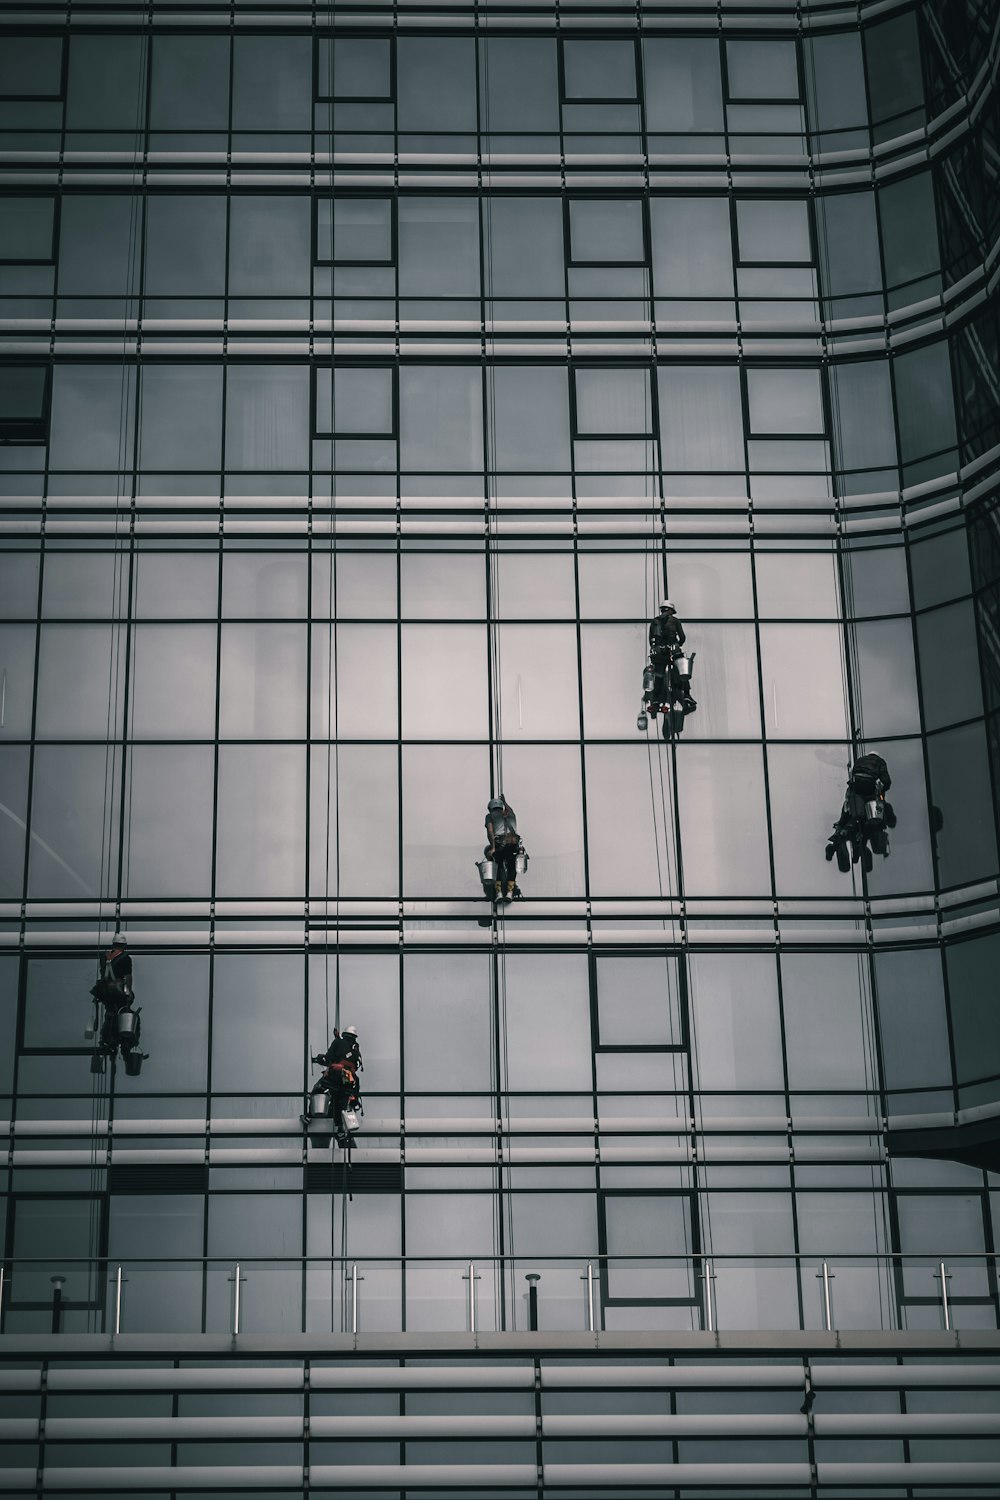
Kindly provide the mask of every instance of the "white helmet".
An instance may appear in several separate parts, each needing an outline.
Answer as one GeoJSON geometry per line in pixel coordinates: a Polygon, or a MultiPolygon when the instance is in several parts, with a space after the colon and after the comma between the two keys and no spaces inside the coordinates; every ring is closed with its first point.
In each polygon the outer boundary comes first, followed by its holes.
{"type": "Polygon", "coordinates": [[[122,947],[127,946],[127,941],[125,937],[122,933],[118,932],[114,934],[111,940],[111,946],[116,947],[122,947]]]}
{"type": "Polygon", "coordinates": [[[662,603],[660,607],[661,612],[676,613],[676,610],[670,599],[666,599],[662,603]]]}
{"type": "Polygon", "coordinates": [[[344,1028],[343,1036],[351,1035],[356,1038],[358,1035],[358,1028],[353,1025],[349,1025],[344,1028]]]}

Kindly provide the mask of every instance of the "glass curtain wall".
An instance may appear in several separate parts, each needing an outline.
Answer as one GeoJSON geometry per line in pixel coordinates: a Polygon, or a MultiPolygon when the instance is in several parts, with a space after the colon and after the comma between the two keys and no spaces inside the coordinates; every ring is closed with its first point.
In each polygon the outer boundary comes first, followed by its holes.
{"type": "Polygon", "coordinates": [[[606,1330],[824,1327],[819,1264],[838,1261],[834,1317],[852,1328],[940,1327],[939,1263],[953,1256],[952,1326],[997,1328],[991,1159],[912,1157],[890,1151],[892,1122],[947,1118],[1000,1100],[995,998],[1000,762],[998,431],[996,8],[924,5],[753,17],[714,6],[692,28],[640,11],[565,28],[551,14],[344,20],[321,11],[213,12],[198,27],[169,12],[0,21],[0,321],[0,1087],[16,1132],[7,1171],[5,1330],[49,1327],[49,1274],[68,1274],[64,1328],[104,1326],[109,1294],[87,1256],[131,1263],[128,1314],[136,1331],[227,1327],[233,1261],[248,1262],[243,1318],[252,1332],[342,1329],[350,1312],[333,1264],[365,1261],[364,1326],[384,1331],[468,1327],[470,1260],[481,1327],[526,1328],[525,1273],[538,1271],[546,1327],[586,1327],[586,1263],[596,1268],[596,1316],[606,1330]],[[148,1058],[139,1077],[90,1073],[85,1029],[98,949],[118,925],[129,936],[148,1058]],[[298,1115],[334,1025],[360,1027],[366,1112],[347,1203],[338,1153],[301,1137],[298,1115]],[[889,857],[842,875],[823,855],[852,760],[863,749],[887,758],[898,820],[889,857]],[[636,731],[648,621],[669,594],[688,632],[698,709],[675,740],[636,731]],[[488,796],[503,789],[530,854],[523,899],[492,920],[476,876],[488,796]]]}

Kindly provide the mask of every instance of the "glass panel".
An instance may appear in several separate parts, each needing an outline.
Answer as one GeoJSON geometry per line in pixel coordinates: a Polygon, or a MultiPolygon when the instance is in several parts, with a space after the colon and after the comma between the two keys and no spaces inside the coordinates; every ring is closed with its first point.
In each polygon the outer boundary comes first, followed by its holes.
{"type": "MultiPolygon", "coordinates": [[[[226,200],[221,196],[150,195],[147,207],[146,263],[144,289],[147,296],[178,297],[221,297],[225,290],[226,200]]],[[[144,375],[149,373],[151,367],[145,366],[144,375]]]]}
{"type": "Polygon", "coordinates": [[[716,1264],[715,1294],[719,1328],[798,1328],[800,1323],[798,1303],[798,1278],[793,1260],[769,1263],[756,1257],[789,1255],[795,1246],[791,1195],[777,1192],[712,1192],[703,1197],[702,1218],[707,1235],[706,1247],[721,1258],[716,1264]],[[722,1256],[745,1256],[743,1263],[727,1263],[722,1256]]]}
{"type": "Polygon", "coordinates": [[[140,551],[136,557],[136,579],[133,607],[136,618],[216,618],[218,611],[219,558],[215,551],[159,552],[140,551]]]}
{"type": "Polygon", "coordinates": [[[484,101],[483,124],[493,131],[527,132],[559,131],[559,94],[556,40],[551,37],[506,37],[484,34],[480,44],[480,78],[481,97],[484,101]]]}
{"type": "Polygon", "coordinates": [[[855,954],[843,953],[801,955],[784,953],[781,958],[782,992],[789,1088],[803,1092],[815,1089],[871,1089],[876,1083],[876,1061],[871,1049],[872,1022],[870,985],[867,969],[855,954]]]}
{"type": "Polygon", "coordinates": [[[140,457],[143,470],[207,469],[215,471],[220,467],[222,440],[222,367],[144,366],[142,374],[142,396],[140,430],[140,457]]]}
{"type": "Polygon", "coordinates": [[[982,692],[972,602],[966,601],[942,607],[917,616],[917,633],[925,723],[928,730],[982,714],[982,692]]]}
{"type": "Polygon", "coordinates": [[[219,750],[217,823],[216,893],[220,898],[260,899],[301,896],[304,884],[305,779],[304,750],[299,746],[263,745],[222,745],[219,750]]]}
{"type": "MultiPolygon", "coordinates": [[[[519,830],[531,860],[523,884],[526,893],[534,898],[583,896],[584,892],[582,802],[579,749],[575,746],[507,745],[503,749],[504,790],[517,814],[519,830]]],[[[481,857],[475,848],[474,858],[481,857]]]]}
{"type": "Polygon", "coordinates": [[[500,722],[504,738],[514,740],[520,737],[537,739],[577,737],[579,733],[579,686],[577,668],[576,632],[572,626],[505,625],[500,627],[497,635],[500,685],[500,722]]]}
{"type": "Polygon", "coordinates": [[[825,430],[820,372],[815,369],[784,370],[755,368],[747,371],[750,430],[755,435],[778,434],[822,434],[825,430]]]}
{"type": "MultiPolygon", "coordinates": [[[[731,298],[733,293],[732,241],[728,201],[722,198],[653,198],[649,202],[654,286],[657,296],[676,298],[703,297],[731,298]]],[[[647,95],[647,119],[654,103],[647,95]]]]}
{"type": "MultiPolygon", "coordinates": [[[[940,957],[924,950],[875,953],[876,996],[885,1085],[888,1090],[916,1090],[951,1084],[950,1050],[942,971],[940,957]]],[[[958,974],[949,972],[949,986],[953,1015],[957,1018],[964,997],[958,974]]],[[[975,1068],[982,1069],[981,1041],[988,1033],[981,1029],[986,1016],[979,1015],[970,1031],[975,1037],[975,1068]]],[[[965,947],[949,950],[962,961],[969,950],[965,947]]],[[[976,1007],[976,989],[968,991],[976,1007]]],[[[1000,1054],[996,1062],[1000,1071],[1000,1054]]]]}
{"type": "Polygon", "coordinates": [[[689,959],[691,1019],[693,1033],[692,1058],[700,1090],[711,1091],[783,1090],[784,1077],[776,963],[770,954],[692,954],[689,959]]]}
{"type": "Polygon", "coordinates": [[[768,734],[781,738],[843,739],[847,734],[842,636],[838,625],[800,623],[793,625],[771,624],[761,626],[760,633],[765,722],[768,734]]]}
{"type": "Polygon", "coordinates": [[[202,1322],[202,1269],[200,1263],[204,1241],[204,1204],[202,1196],[176,1194],[160,1197],[150,1194],[135,1196],[114,1195],[109,1199],[108,1258],[126,1264],[128,1285],[123,1289],[122,1312],[122,1331],[130,1333],[201,1332],[202,1322]],[[139,1259],[159,1260],[166,1263],[150,1267],[135,1263],[139,1259]],[[197,1263],[185,1266],[176,1263],[186,1259],[197,1263]]]}
{"type": "Polygon", "coordinates": [[[312,47],[308,37],[281,36],[274,33],[267,36],[236,37],[233,46],[233,93],[232,124],[234,130],[266,131],[297,130],[309,132],[311,125],[312,73],[312,47]]]}
{"type": "Polygon", "coordinates": [[[649,374],[646,370],[576,370],[575,383],[577,433],[620,436],[646,435],[652,431],[652,413],[649,374]]]}
{"type": "Polygon", "coordinates": [[[0,863],[0,890],[6,900],[20,900],[23,884],[28,792],[29,747],[0,746],[0,863]]]}
{"type": "Polygon", "coordinates": [[[493,443],[490,455],[491,466],[500,472],[568,470],[570,466],[569,427],[569,409],[566,371],[557,367],[494,366],[487,375],[487,395],[493,443]]]}
{"type": "Polygon", "coordinates": [[[762,618],[784,618],[837,617],[840,611],[836,558],[833,552],[811,553],[785,553],[763,552],[758,550],[755,555],[755,565],[759,612],[762,618]]]}
{"type": "Polygon", "coordinates": [[[427,898],[438,896],[482,896],[474,861],[482,858],[485,809],[489,794],[489,760],[484,746],[410,746],[403,748],[403,832],[404,888],[407,894],[427,898]]]}
{"type": "Polygon", "coordinates": [[[573,262],[640,263],[645,259],[641,200],[614,200],[570,199],[570,231],[573,262]]]}
{"type": "Polygon", "coordinates": [[[30,738],[34,690],[35,658],[35,625],[19,625],[0,626],[0,739],[30,738]]]}
{"type": "Polygon", "coordinates": [[[912,627],[909,619],[866,622],[858,625],[853,633],[857,656],[857,671],[862,702],[858,709],[866,735],[917,733],[920,727],[912,627]]]}
{"type": "Polygon", "coordinates": [[[863,361],[849,364],[831,366],[831,397],[834,440],[838,466],[845,469],[863,469],[896,465],[896,444],[889,368],[886,362],[863,361]]]}
{"type": "Polygon", "coordinates": [[[224,555],[222,610],[224,616],[251,619],[306,617],[308,602],[307,558],[305,554],[260,551],[242,552],[227,550],[224,555]]]}
{"type": "Polygon", "coordinates": [[[399,890],[398,753],[396,746],[366,744],[333,746],[313,745],[311,752],[311,781],[310,891],[314,897],[394,897],[399,890]]]}
{"type": "MultiPolygon", "coordinates": [[[[125,892],[129,897],[145,899],[167,898],[194,899],[211,895],[214,776],[214,754],[212,746],[136,746],[132,751],[128,763],[129,783],[128,841],[125,892]]],[[[157,1087],[163,1087],[162,1074],[157,1069],[157,1087]]]]}
{"type": "Polygon", "coordinates": [[[586,777],[588,804],[588,856],[590,895],[616,898],[677,893],[670,763],[659,759],[659,746],[633,745],[589,745],[586,750],[586,777]]]}
{"type": "Polygon", "coordinates": [[[261,297],[283,295],[308,296],[310,281],[310,205],[307,197],[248,197],[236,195],[230,201],[229,266],[229,295],[234,296],[261,297]]]}
{"type": "Polygon", "coordinates": [[[134,409],[134,373],[108,366],[66,365],[61,363],[53,369],[49,453],[51,467],[75,471],[82,468],[114,470],[132,463],[132,422],[123,420],[124,412],[134,409]]]}
{"type": "Polygon", "coordinates": [[[798,68],[795,43],[791,41],[726,41],[726,63],[730,99],[797,99],[799,95],[798,68]]]}
{"type": "Polygon", "coordinates": [[[744,470],[743,422],[739,372],[735,369],[697,366],[679,367],[659,368],[658,378],[662,461],[665,471],[706,470],[744,470]]]}
{"type": "Polygon", "coordinates": [[[411,470],[481,470],[483,462],[481,373],[477,367],[401,367],[399,374],[400,430],[401,467],[411,470]]]}
{"type": "Polygon", "coordinates": [[[152,130],[226,130],[228,125],[229,91],[229,38],[222,36],[197,35],[189,36],[165,36],[158,33],[153,40],[150,126],[152,130]]]}
{"type": "Polygon", "coordinates": [[[566,99],[633,99],[636,95],[635,49],[631,41],[609,41],[574,40],[563,42],[563,53],[566,99]]]}
{"type": "Polygon", "coordinates": [[[679,1046],[683,1044],[682,1005],[676,959],[641,955],[626,957],[598,956],[595,960],[598,1020],[601,1047],[641,1046],[679,1046]]]}
{"type": "Polygon", "coordinates": [[[108,890],[112,872],[117,872],[118,844],[118,790],[121,768],[118,753],[108,753],[104,745],[38,746],[34,749],[28,891],[32,898],[54,899],[91,897],[108,890]]]}
{"type": "MultiPolygon", "coordinates": [[[[1000,1041],[995,1024],[995,1012],[991,1004],[1000,950],[1000,941],[995,933],[948,946],[946,952],[949,998],[954,1037],[956,1076],[960,1083],[997,1076],[1000,1072],[1000,1041]]],[[[947,1050],[934,1072],[946,1071],[947,1050]]],[[[934,968],[935,977],[940,987],[940,976],[934,968]]],[[[944,1022],[939,1020],[936,1029],[941,1030],[944,1022]]]]}
{"type": "Polygon", "coordinates": [[[315,738],[395,738],[397,734],[397,635],[395,627],[386,625],[335,625],[332,642],[329,624],[312,628],[311,734],[315,738]]]}
{"type": "Polygon", "coordinates": [[[133,639],[134,661],[131,710],[132,732],[136,738],[178,739],[212,739],[215,731],[216,667],[216,627],[212,625],[151,625],[136,627],[133,639]]]}
{"type": "Polygon", "coordinates": [[[807,263],[812,261],[812,251],[807,202],[787,200],[747,199],[737,201],[737,223],[740,260],[744,263],[807,263]]]}
{"type": "MultiPolygon", "coordinates": [[[[483,552],[409,552],[401,557],[401,614],[404,619],[482,619],[486,612],[485,588],[487,563],[483,552]]],[[[506,604],[506,592],[501,588],[501,594],[506,604]]]]}
{"type": "Polygon", "coordinates": [[[0,58],[0,96],[16,97],[58,97],[62,88],[63,39],[59,36],[12,36],[8,35],[0,58]]]}
{"type": "Polygon", "coordinates": [[[764,804],[762,759],[759,746],[682,744],[677,750],[678,799],[683,857],[684,887],[689,896],[768,895],[771,885],[767,828],[764,804]]]}
{"type": "Polygon", "coordinates": [[[227,371],[226,394],[226,466],[238,470],[276,470],[308,467],[309,419],[309,369],[304,366],[251,366],[231,365],[227,371]]]}
{"type": "Polygon", "coordinates": [[[213,1194],[209,1199],[207,1249],[209,1256],[219,1258],[225,1265],[210,1268],[208,1278],[206,1328],[219,1332],[231,1328],[232,1266],[239,1261],[246,1280],[240,1298],[241,1329],[249,1333],[296,1334],[302,1330],[302,1273],[301,1266],[253,1265],[251,1257],[293,1257],[301,1254],[303,1233],[300,1197],[276,1195],[269,1201],[264,1194],[213,1194]],[[293,1203],[300,1212],[291,1212],[293,1203]]]}
{"type": "Polygon", "coordinates": [[[5,197],[5,213],[0,222],[0,261],[51,261],[53,257],[53,234],[55,199],[50,197],[16,198],[5,197]]]}
{"type": "Polygon", "coordinates": [[[59,625],[42,625],[39,635],[38,699],[35,730],[39,737],[101,739],[120,735],[123,704],[125,644],[124,627],[97,624],[59,625]]]}
{"type": "Polygon", "coordinates": [[[480,257],[479,234],[479,204],[473,199],[449,198],[416,198],[402,197],[398,206],[398,240],[399,296],[404,297],[464,296],[478,298],[480,257]]]}
{"type": "Polygon", "coordinates": [[[691,1258],[694,1246],[690,1199],[686,1195],[626,1196],[604,1194],[603,1201],[608,1257],[629,1256],[649,1258],[647,1262],[612,1261],[608,1268],[608,1296],[614,1299],[628,1299],[695,1298],[695,1269],[691,1258]],[[676,1261],[656,1261],[661,1257],[679,1257],[676,1261]]]}
{"type": "Polygon", "coordinates": [[[338,37],[334,39],[321,38],[318,44],[318,96],[322,99],[333,97],[345,99],[386,99],[391,97],[391,43],[387,38],[365,37],[338,37]]]}
{"type": "Polygon", "coordinates": [[[405,625],[402,629],[402,705],[404,738],[484,738],[487,731],[487,643],[483,627],[468,625],[405,625]]]}
{"type": "Polygon", "coordinates": [[[372,264],[391,264],[393,260],[392,203],[390,199],[360,199],[338,198],[333,200],[323,197],[316,201],[317,227],[317,259],[321,262],[372,264]]]}
{"type": "Polygon", "coordinates": [[[768,747],[769,784],[776,887],[779,897],[850,896],[851,887],[834,863],[825,861],[823,849],[842,805],[850,756],[847,745],[772,745],[768,747]]]}
{"type": "Polygon", "coordinates": [[[565,298],[565,268],[563,256],[563,213],[559,198],[498,198],[492,199],[490,206],[489,233],[486,241],[489,252],[487,292],[494,297],[565,298]]]}
{"type": "MultiPolygon", "coordinates": [[[[406,956],[403,962],[404,1077],[408,1093],[439,1093],[442,1078],[447,1078],[451,1092],[492,1090],[491,1038],[492,1034],[490,959],[480,954],[443,954],[434,956],[406,956]]],[[[441,1238],[425,1252],[439,1256],[445,1244],[449,1255],[462,1253],[458,1248],[441,1238]]],[[[420,1253],[408,1241],[407,1253],[420,1253]]]]}
{"type": "MultiPolygon", "coordinates": [[[[469,130],[475,132],[477,122],[475,44],[472,39],[442,36],[423,38],[402,35],[397,42],[397,113],[399,130],[442,132],[469,130]]],[[[448,149],[442,143],[429,149],[448,149]]]]}
{"type": "Polygon", "coordinates": [[[506,1088],[511,1091],[590,1091],[593,1080],[589,985],[587,960],[584,954],[512,955],[506,958],[503,996],[506,1012],[503,1022],[509,1036],[531,1036],[531,1046],[509,1049],[506,1062],[506,1088]]]}
{"type": "MultiPolygon", "coordinates": [[[[252,1092],[299,1093],[303,1083],[304,959],[286,954],[218,954],[214,961],[212,1015],[212,1091],[245,1094],[252,1092]]],[[[250,1241],[236,1253],[262,1253],[250,1241]]]]}
{"type": "Polygon", "coordinates": [[[722,131],[723,117],[719,46],[716,38],[691,38],[683,37],[655,38],[645,37],[641,43],[645,78],[645,103],[647,127],[650,131],[685,132],[722,131]]]}

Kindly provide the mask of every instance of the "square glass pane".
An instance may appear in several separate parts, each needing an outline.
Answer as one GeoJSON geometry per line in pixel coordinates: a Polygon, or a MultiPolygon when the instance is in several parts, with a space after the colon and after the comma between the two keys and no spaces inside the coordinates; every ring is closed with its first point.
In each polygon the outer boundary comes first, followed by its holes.
{"type": "Polygon", "coordinates": [[[229,295],[241,297],[308,296],[310,284],[310,205],[307,197],[233,196],[230,201],[229,264],[229,295]]]}
{"type": "Polygon", "coordinates": [[[306,629],[301,624],[223,624],[220,667],[220,737],[230,739],[300,739],[306,735],[306,629]]]}
{"type": "Polygon", "coordinates": [[[669,366],[658,369],[661,448],[661,461],[665,472],[692,471],[743,471],[745,466],[742,402],[739,369],[701,366],[669,366]]]}
{"type": "Polygon", "coordinates": [[[798,68],[795,41],[775,41],[740,40],[726,42],[725,47],[729,98],[752,100],[758,99],[777,100],[799,99],[798,68]]]}
{"type": "Polygon", "coordinates": [[[384,739],[397,737],[397,627],[384,624],[335,624],[332,636],[329,623],[312,627],[310,732],[313,739],[384,739]]]}
{"type": "Polygon", "coordinates": [[[837,618],[840,612],[837,560],[833,551],[813,552],[768,552],[757,550],[755,555],[758,607],[761,618],[837,618]]]}
{"type": "Polygon", "coordinates": [[[49,261],[53,260],[53,233],[55,200],[51,197],[4,197],[4,214],[0,218],[0,262],[49,261]]]}
{"type": "Polygon", "coordinates": [[[636,58],[634,44],[630,41],[600,40],[568,40],[563,42],[563,56],[566,99],[599,99],[630,100],[636,98],[636,58]]]}
{"type": "Polygon", "coordinates": [[[345,198],[330,199],[324,197],[316,201],[317,260],[322,263],[347,264],[391,264],[393,260],[392,203],[391,199],[345,198]]]}
{"type": "Polygon", "coordinates": [[[660,752],[657,744],[650,751],[644,743],[620,745],[589,745],[586,750],[587,819],[589,883],[591,896],[621,898],[632,896],[650,897],[677,894],[676,859],[672,805],[672,779],[669,762],[650,762],[660,752]],[[659,773],[663,772],[662,794],[659,773]]]}
{"type": "Polygon", "coordinates": [[[784,954],[781,958],[782,993],[789,1086],[793,1091],[844,1089],[862,1091],[875,1087],[877,1079],[877,1065],[873,1050],[873,1023],[870,986],[865,968],[854,953],[784,954]]]}
{"type": "Polygon", "coordinates": [[[926,728],[931,730],[982,714],[982,691],[972,602],[964,601],[917,615],[917,636],[926,728]]]}
{"type": "Polygon", "coordinates": [[[490,275],[488,291],[493,298],[517,297],[561,299],[565,298],[564,223],[562,205],[558,197],[536,198],[500,198],[492,200],[489,219],[490,275]]]}
{"type": "Polygon", "coordinates": [[[398,202],[398,236],[399,296],[404,297],[478,297],[480,280],[479,205],[474,198],[417,198],[403,197],[398,202]]]}
{"type": "Polygon", "coordinates": [[[228,128],[230,49],[228,37],[201,34],[172,36],[159,33],[153,39],[150,124],[153,131],[186,131],[205,130],[224,131],[228,128]]]}
{"type": "Polygon", "coordinates": [[[683,1046],[682,1008],[677,959],[660,956],[633,955],[628,957],[597,956],[596,961],[596,977],[599,1041],[600,1047],[643,1046],[683,1046]]]}
{"type": "Polygon", "coordinates": [[[525,472],[567,471],[570,467],[570,429],[567,372],[561,367],[496,366],[487,371],[487,399],[492,440],[488,455],[491,467],[498,472],[525,472]]]}
{"type": "MultiPolygon", "coordinates": [[[[397,40],[397,114],[399,130],[440,132],[475,131],[477,120],[475,40],[469,37],[443,36],[424,37],[404,35],[397,40]]],[[[447,146],[442,141],[431,149],[446,150],[447,146]]]]}
{"type": "Polygon", "coordinates": [[[331,613],[343,619],[358,618],[396,618],[397,572],[395,549],[377,552],[344,550],[343,543],[338,541],[331,577],[330,554],[314,549],[312,559],[312,614],[314,618],[330,618],[331,613]]]}
{"type": "Polygon", "coordinates": [[[507,36],[491,34],[483,37],[480,48],[480,95],[483,106],[483,119],[492,131],[522,133],[527,131],[557,133],[559,129],[559,90],[557,56],[558,41],[552,36],[507,36]]]}
{"type": "Polygon", "coordinates": [[[274,34],[264,36],[236,36],[233,45],[233,88],[232,124],[235,131],[309,131],[312,123],[311,97],[312,47],[308,37],[274,34]]]}
{"type": "Polygon", "coordinates": [[[729,204],[724,198],[654,198],[650,202],[653,280],[656,296],[672,298],[733,298],[733,256],[729,204]]]}
{"type": "Polygon", "coordinates": [[[576,431],[582,435],[644,436],[652,432],[653,416],[649,371],[644,370],[614,369],[581,369],[576,371],[575,384],[576,406],[576,431]]]}
{"type": "Polygon", "coordinates": [[[753,435],[821,434],[826,430],[823,411],[821,375],[818,369],[787,369],[755,368],[747,371],[750,430],[753,435]]]}
{"type": "Polygon", "coordinates": [[[103,739],[119,735],[123,708],[125,627],[94,624],[62,625],[43,625],[39,631],[36,735],[45,738],[103,739]]]}
{"type": "Polygon", "coordinates": [[[362,99],[387,99],[391,97],[391,41],[386,37],[342,37],[321,38],[317,44],[319,98],[362,99]]]}
{"type": "Polygon", "coordinates": [[[845,469],[867,469],[896,465],[897,455],[889,365],[884,360],[855,362],[830,366],[833,431],[837,466],[845,469]]]}
{"type": "MultiPolygon", "coordinates": [[[[719,42],[715,37],[645,37],[642,42],[647,127],[650,131],[685,133],[720,132],[724,129],[719,42]]],[[[717,146],[709,140],[700,149],[713,151],[717,146]]]]}
{"type": "Polygon", "coordinates": [[[133,611],[137,619],[178,618],[216,618],[218,613],[219,559],[216,551],[165,552],[140,550],[136,553],[133,611]]]}
{"type": "MultiPolygon", "coordinates": [[[[876,1001],[880,1034],[883,1076],[887,1090],[917,1090],[952,1084],[946,1003],[940,957],[922,950],[875,953],[876,1001]]],[[[983,1071],[981,1049],[984,1036],[993,1034],[982,1004],[975,1002],[978,994],[985,1000],[988,988],[975,986],[968,992],[977,1013],[968,1034],[976,1038],[973,1053],[977,1072],[983,1071]]],[[[953,1017],[957,1020],[961,1002],[955,1003],[961,991],[957,973],[949,972],[949,988],[953,1017]]],[[[976,943],[950,948],[949,959],[965,955],[976,943]]],[[[996,1065],[1000,1071],[1000,1047],[996,1065]]],[[[956,1034],[964,1029],[958,1022],[956,1034]]]]}
{"type": "Polygon", "coordinates": [[[224,616],[248,619],[297,618],[306,616],[308,600],[307,555],[302,552],[249,551],[226,550],[224,554],[222,608],[224,616]]]}
{"type": "Polygon", "coordinates": [[[744,199],[737,201],[737,223],[740,261],[744,264],[767,264],[808,263],[813,259],[809,224],[808,205],[805,200],[744,199]]]}
{"type": "Polygon", "coordinates": [[[800,623],[795,625],[769,624],[760,626],[761,657],[765,722],[768,735],[779,738],[841,739],[847,736],[843,649],[840,626],[833,624],[800,623]]]}
{"type": "Polygon", "coordinates": [[[609,1262],[607,1288],[609,1298],[647,1301],[662,1298],[695,1300],[694,1231],[689,1195],[621,1195],[609,1193],[602,1196],[609,1262]]]}
{"type": "Polygon", "coordinates": [[[231,365],[226,372],[226,429],[225,460],[227,467],[238,471],[253,470],[270,471],[307,468],[309,449],[309,369],[305,366],[231,365]]]}
{"type": "Polygon", "coordinates": [[[221,467],[223,370],[221,366],[145,365],[142,371],[140,435],[140,460],[143,470],[217,470],[221,467]]]}
{"type": "Polygon", "coordinates": [[[848,897],[860,888],[860,877],[856,869],[854,879],[840,873],[835,862],[827,862],[824,856],[825,843],[842,806],[850,756],[849,747],[843,744],[801,745],[772,744],[767,748],[776,891],[779,898],[848,897]]]}
{"type": "Polygon", "coordinates": [[[573,557],[564,552],[542,553],[502,551],[497,556],[495,603],[501,618],[573,618],[576,612],[576,593],[573,557]]]}
{"type": "Polygon", "coordinates": [[[486,578],[487,562],[483,552],[446,552],[415,551],[403,553],[400,566],[401,614],[403,619],[445,619],[450,618],[483,619],[486,612],[486,578]]]}
{"type": "Polygon", "coordinates": [[[641,264],[645,259],[642,204],[641,199],[619,200],[571,199],[569,204],[570,220],[571,255],[574,263],[641,264]]]}
{"type": "Polygon", "coordinates": [[[861,622],[853,633],[857,659],[856,669],[861,700],[862,721],[868,736],[919,733],[920,725],[912,625],[908,618],[861,622]]]}
{"type": "Polygon", "coordinates": [[[132,463],[132,424],[123,420],[125,407],[134,412],[134,371],[124,376],[121,370],[106,366],[57,364],[53,369],[49,445],[50,467],[76,472],[82,469],[117,470],[132,463]]]}
{"type": "Polygon", "coordinates": [[[4,46],[0,55],[0,97],[56,98],[62,91],[63,40],[61,36],[27,36],[7,35],[4,40],[4,46]]]}
{"type": "Polygon", "coordinates": [[[479,367],[405,366],[399,370],[400,435],[401,468],[412,471],[471,470],[480,475],[483,463],[482,377],[479,367]]]}
{"type": "Polygon", "coordinates": [[[402,731],[404,739],[486,738],[488,723],[487,698],[487,643],[484,627],[468,625],[405,625],[402,629],[402,731]]]}
{"type": "Polygon", "coordinates": [[[117,811],[121,764],[119,753],[108,755],[104,745],[39,745],[34,749],[28,887],[28,896],[39,899],[78,899],[107,893],[109,869],[117,870],[119,820],[117,811]]]}
{"type": "Polygon", "coordinates": [[[319,435],[361,436],[390,435],[393,431],[393,374],[389,367],[341,367],[333,371],[328,367],[318,367],[316,371],[316,430],[319,435]]]}
{"type": "MultiPolygon", "coordinates": [[[[934,841],[938,864],[938,877],[941,888],[994,876],[997,870],[997,840],[995,819],[985,814],[992,804],[984,729],[981,722],[930,736],[927,742],[932,801],[941,822],[934,841]]],[[[895,780],[891,796],[895,807],[899,800],[895,780]]]]}
{"type": "Polygon", "coordinates": [[[147,206],[146,255],[144,291],[149,297],[221,297],[225,290],[226,266],[226,199],[221,195],[171,195],[150,195],[147,206]]]}

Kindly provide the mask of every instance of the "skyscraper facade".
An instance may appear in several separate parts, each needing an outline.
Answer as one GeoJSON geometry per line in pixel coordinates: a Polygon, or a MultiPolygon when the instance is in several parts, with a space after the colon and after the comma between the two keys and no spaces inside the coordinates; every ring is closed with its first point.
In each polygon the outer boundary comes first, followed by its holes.
{"type": "Polygon", "coordinates": [[[1000,1232],[1000,480],[1000,13],[993,0],[786,3],[378,5],[108,3],[0,10],[0,1090],[10,1122],[0,1304],[0,1486],[6,1493],[504,1495],[954,1494],[1000,1487],[997,1237],[1000,1232]],[[854,758],[878,753],[892,772],[890,847],[842,868],[825,848],[854,758]],[[299,1119],[334,1028],[359,1028],[365,1118],[350,1152],[299,1119]],[[638,729],[649,622],[668,597],[686,629],[696,712],[638,729]],[[127,937],[146,1059],[102,1058],[88,991],[114,932],[127,937]],[[479,881],[488,802],[504,794],[528,854],[520,901],[496,904],[479,881]]]}

